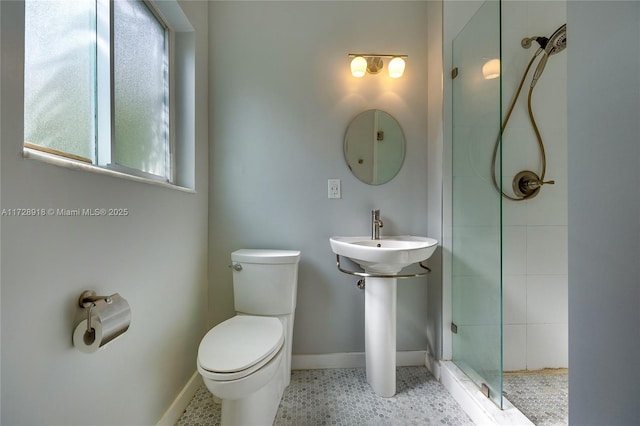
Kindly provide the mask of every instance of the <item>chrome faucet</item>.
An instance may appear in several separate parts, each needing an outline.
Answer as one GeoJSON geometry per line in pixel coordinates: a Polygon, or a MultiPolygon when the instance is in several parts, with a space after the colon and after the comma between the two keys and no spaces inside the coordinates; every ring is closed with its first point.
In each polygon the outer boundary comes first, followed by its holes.
{"type": "Polygon", "coordinates": [[[377,240],[380,238],[379,233],[379,229],[383,227],[383,222],[380,218],[380,210],[372,210],[371,236],[372,239],[377,240]]]}

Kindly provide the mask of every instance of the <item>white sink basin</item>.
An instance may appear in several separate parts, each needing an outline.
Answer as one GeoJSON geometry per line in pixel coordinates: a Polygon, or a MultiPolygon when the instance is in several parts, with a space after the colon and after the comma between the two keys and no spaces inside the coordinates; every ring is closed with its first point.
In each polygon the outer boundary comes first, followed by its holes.
{"type": "Polygon", "coordinates": [[[396,273],[405,267],[428,259],[433,253],[437,246],[437,240],[431,238],[414,236],[385,236],[373,241],[370,236],[349,237],[337,236],[330,238],[330,244],[334,253],[348,258],[362,266],[366,272],[383,273],[396,273]]]}

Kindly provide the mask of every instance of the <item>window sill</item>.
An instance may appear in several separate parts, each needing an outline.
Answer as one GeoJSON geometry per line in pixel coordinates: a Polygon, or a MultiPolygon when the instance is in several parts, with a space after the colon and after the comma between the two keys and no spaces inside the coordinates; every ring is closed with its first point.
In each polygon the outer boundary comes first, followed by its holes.
{"type": "Polygon", "coordinates": [[[64,158],[51,154],[34,150],[27,148],[23,148],[23,157],[27,159],[33,159],[61,167],[85,171],[89,172],[123,179],[138,182],[144,183],[189,193],[196,193],[195,190],[188,188],[165,182],[157,181],[116,171],[70,159],[64,158]]]}

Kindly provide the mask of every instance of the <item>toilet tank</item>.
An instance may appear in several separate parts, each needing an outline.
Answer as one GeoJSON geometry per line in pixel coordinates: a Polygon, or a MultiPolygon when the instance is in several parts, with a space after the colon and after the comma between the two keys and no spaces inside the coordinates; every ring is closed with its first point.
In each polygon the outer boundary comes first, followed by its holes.
{"type": "Polygon", "coordinates": [[[235,310],[240,313],[259,315],[284,315],[294,313],[296,305],[298,266],[300,251],[290,250],[240,249],[232,253],[234,297],[235,310]]]}

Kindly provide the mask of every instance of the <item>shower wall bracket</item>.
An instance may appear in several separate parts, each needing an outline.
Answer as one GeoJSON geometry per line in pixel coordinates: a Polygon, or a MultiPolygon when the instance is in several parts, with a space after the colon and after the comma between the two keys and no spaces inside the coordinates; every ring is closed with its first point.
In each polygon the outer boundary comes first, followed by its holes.
{"type": "Polygon", "coordinates": [[[483,383],[481,385],[481,391],[484,396],[488,398],[490,398],[490,389],[487,384],[483,383]]]}

